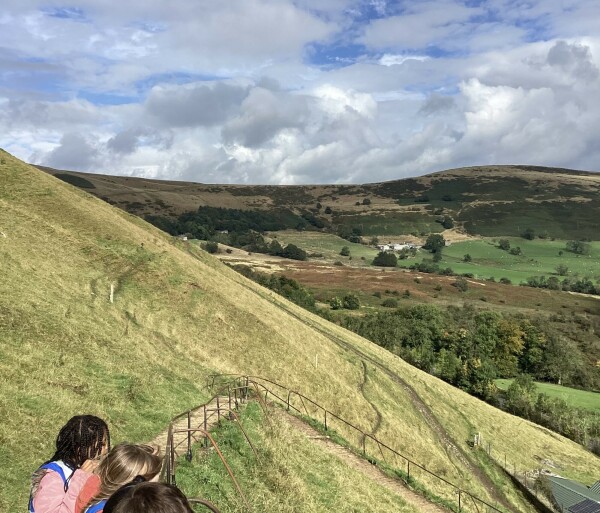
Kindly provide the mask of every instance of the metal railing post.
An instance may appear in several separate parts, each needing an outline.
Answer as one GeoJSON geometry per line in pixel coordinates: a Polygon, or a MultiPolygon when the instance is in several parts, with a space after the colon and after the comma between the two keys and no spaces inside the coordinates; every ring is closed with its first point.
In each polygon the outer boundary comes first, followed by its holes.
{"type": "Polygon", "coordinates": [[[188,427],[187,436],[187,445],[186,460],[191,463],[192,458],[191,437],[191,413],[189,410],[187,413],[187,429],[188,427]]]}

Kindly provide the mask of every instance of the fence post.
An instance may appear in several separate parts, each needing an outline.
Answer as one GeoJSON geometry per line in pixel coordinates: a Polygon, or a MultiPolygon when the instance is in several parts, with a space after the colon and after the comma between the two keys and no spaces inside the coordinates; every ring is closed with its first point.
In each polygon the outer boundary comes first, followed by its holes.
{"type": "Polygon", "coordinates": [[[366,453],[366,437],[363,433],[362,446],[363,457],[366,453]]]}
{"type": "Polygon", "coordinates": [[[203,407],[203,414],[204,420],[203,425],[205,434],[204,435],[204,443],[206,449],[208,446],[208,438],[206,434],[207,428],[207,417],[206,404],[204,404],[203,407]]]}
{"type": "Polygon", "coordinates": [[[228,386],[228,404],[230,411],[231,409],[231,389],[229,385],[228,386]]]}
{"type": "Polygon", "coordinates": [[[288,391],[287,400],[287,410],[289,413],[290,407],[290,397],[291,391],[288,391]]]}
{"type": "Polygon", "coordinates": [[[220,423],[220,400],[218,395],[217,397],[217,411],[218,423],[220,423]]]}
{"type": "Polygon", "coordinates": [[[461,506],[461,490],[459,487],[458,492],[458,512],[460,513],[462,511],[461,506]]]}
{"type": "Polygon", "coordinates": [[[324,426],[326,431],[328,430],[327,421],[327,410],[324,410],[324,426]]]}
{"type": "Polygon", "coordinates": [[[173,440],[173,435],[171,435],[170,452],[170,457],[171,463],[170,467],[171,473],[171,477],[170,484],[176,485],[175,473],[174,464],[175,456],[173,440]]]}
{"type": "Polygon", "coordinates": [[[407,482],[410,481],[410,462],[411,461],[407,460],[407,482]]]}
{"type": "Polygon", "coordinates": [[[188,462],[191,462],[192,458],[191,439],[191,413],[189,410],[187,413],[187,447],[186,458],[188,462]]]}
{"type": "Polygon", "coordinates": [[[238,399],[237,388],[234,388],[234,402],[235,408],[237,411],[238,407],[238,399]]]}

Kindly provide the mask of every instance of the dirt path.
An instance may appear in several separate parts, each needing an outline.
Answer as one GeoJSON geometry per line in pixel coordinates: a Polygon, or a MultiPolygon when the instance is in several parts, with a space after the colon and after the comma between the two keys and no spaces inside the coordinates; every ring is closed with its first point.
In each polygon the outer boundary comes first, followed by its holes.
{"type": "Polygon", "coordinates": [[[296,417],[278,408],[274,409],[274,411],[297,429],[308,437],[310,441],[322,450],[339,458],[350,467],[358,471],[368,478],[404,499],[409,504],[413,506],[421,513],[448,513],[448,510],[429,502],[424,498],[406,487],[399,480],[393,479],[384,474],[379,468],[345,448],[335,443],[296,417]]]}
{"type": "MultiPolygon", "coordinates": [[[[361,393],[365,399],[371,406],[376,414],[376,418],[375,423],[370,433],[374,437],[382,424],[382,415],[374,403],[371,402],[367,396],[365,390],[366,385],[368,381],[368,375],[367,366],[365,362],[361,360],[363,371],[363,380],[359,387],[361,393]]],[[[366,435],[361,435],[361,443],[364,443],[366,435]]]]}
{"type": "Polygon", "coordinates": [[[390,379],[402,387],[407,392],[408,396],[415,407],[424,417],[438,438],[448,457],[450,462],[456,467],[458,471],[465,470],[476,477],[485,488],[494,501],[505,507],[510,511],[516,511],[503,494],[500,493],[489,476],[483,471],[453,439],[429,407],[408,382],[395,372],[385,365],[377,360],[326,329],[311,322],[295,313],[282,302],[271,296],[265,294],[263,297],[286,311],[295,318],[308,325],[328,338],[341,348],[357,355],[364,363],[368,362],[385,373],[390,379]]]}

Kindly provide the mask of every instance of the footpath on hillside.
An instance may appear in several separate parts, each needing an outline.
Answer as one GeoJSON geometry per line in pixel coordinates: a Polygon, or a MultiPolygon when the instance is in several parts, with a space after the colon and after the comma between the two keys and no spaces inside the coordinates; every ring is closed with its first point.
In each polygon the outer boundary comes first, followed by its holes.
{"type": "MultiPolygon", "coordinates": [[[[332,441],[329,437],[325,436],[297,417],[273,404],[269,412],[291,425],[306,436],[309,440],[324,452],[334,455],[350,467],[358,471],[367,478],[380,485],[402,498],[405,502],[415,507],[419,512],[428,513],[447,513],[447,510],[426,500],[425,498],[406,487],[402,481],[389,477],[378,468],[346,448],[332,441]]],[[[211,430],[217,426],[220,417],[216,414],[218,407],[223,408],[228,404],[228,396],[221,396],[214,399],[206,405],[191,412],[189,422],[186,414],[173,423],[173,451],[176,459],[185,456],[187,451],[188,427],[211,430]],[[207,420],[205,424],[205,409],[207,413],[207,420]]],[[[160,449],[161,454],[165,455],[169,449],[168,444],[169,427],[167,427],[149,443],[160,449]]],[[[202,433],[191,434],[191,442],[194,443],[200,440],[202,433]]]]}
{"type": "Polygon", "coordinates": [[[287,422],[306,435],[309,440],[323,451],[335,456],[352,468],[358,471],[369,479],[399,496],[409,504],[416,507],[419,512],[426,513],[449,513],[447,510],[426,500],[425,498],[406,487],[400,480],[391,478],[376,466],[344,447],[334,442],[328,437],[323,435],[300,419],[278,408],[273,410],[287,422]]]}

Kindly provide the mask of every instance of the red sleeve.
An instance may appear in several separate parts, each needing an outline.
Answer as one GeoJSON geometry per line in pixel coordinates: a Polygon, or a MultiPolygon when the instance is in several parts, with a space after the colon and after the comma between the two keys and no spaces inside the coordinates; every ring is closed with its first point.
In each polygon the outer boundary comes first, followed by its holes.
{"type": "Polygon", "coordinates": [[[79,469],[74,472],[69,482],[69,487],[65,494],[63,481],[61,477],[57,472],[49,471],[43,477],[33,500],[34,508],[37,513],[74,513],[76,499],[84,484],[92,474],[79,469]]]}
{"type": "Polygon", "coordinates": [[[85,483],[77,496],[74,513],[83,513],[84,510],[89,501],[100,491],[101,481],[99,475],[93,474],[85,483]]]}

